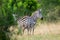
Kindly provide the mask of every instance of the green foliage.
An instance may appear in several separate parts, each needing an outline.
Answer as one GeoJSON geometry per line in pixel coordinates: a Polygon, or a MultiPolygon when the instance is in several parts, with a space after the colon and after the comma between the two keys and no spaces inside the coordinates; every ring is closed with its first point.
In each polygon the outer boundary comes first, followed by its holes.
{"type": "MultiPolygon", "coordinates": [[[[5,37],[6,37],[6,33],[7,33],[9,27],[16,24],[16,22],[15,22],[12,14],[16,13],[18,16],[31,15],[33,11],[34,11],[39,8],[40,8],[40,5],[37,0],[0,0],[0,31],[4,34],[0,34],[1,35],[5,34],[4,35],[3,37],[5,38],[3,39],[6,40],[4,39],[9,40],[7,39],[5,37]]],[[[3,40],[2,37],[1,40],[3,40]]]]}
{"type": "MultiPolygon", "coordinates": [[[[42,8],[42,12],[45,20],[50,21],[55,21],[53,20],[57,21],[55,20],[60,20],[60,0],[40,0],[42,1],[38,0],[0,0],[0,32],[1,30],[0,35],[4,35],[3,34],[5,35],[2,37],[6,37],[5,33],[6,34],[5,30],[6,32],[8,28],[13,25],[17,23],[15,22],[13,17],[12,14],[14,14],[14,13],[18,15],[18,16],[22,16],[29,15],[29,17],[32,13],[33,12],[38,9],[41,8],[42,8]],[[1,32],[2,32],[2,33],[1,34],[1,32]]],[[[5,40],[5,38],[3,39],[5,40]]],[[[1,40],[3,40],[2,38],[1,40]]]]}
{"type": "Polygon", "coordinates": [[[2,3],[2,6],[0,10],[1,10],[0,13],[1,11],[0,15],[1,13],[0,19],[1,17],[0,22],[0,26],[5,26],[5,25],[9,26],[14,24],[14,20],[12,14],[12,9],[8,7],[10,6],[4,3],[3,5],[2,3]]]}
{"type": "Polygon", "coordinates": [[[20,15],[20,17],[22,12],[22,15],[31,15],[33,11],[34,11],[39,8],[40,8],[39,4],[40,5],[37,0],[15,0],[13,5],[13,9],[15,13],[20,15]]]}
{"type": "Polygon", "coordinates": [[[15,24],[14,17],[13,19],[12,13],[13,13],[12,9],[8,0],[1,0],[0,11],[0,40],[9,40],[9,38],[6,38],[9,36],[6,36],[6,34],[9,30],[8,29],[9,27],[15,24]]]}
{"type": "Polygon", "coordinates": [[[41,0],[41,6],[44,18],[46,21],[51,21],[49,22],[53,21],[53,22],[58,20],[60,20],[59,17],[60,19],[60,16],[58,16],[60,12],[59,13],[60,7],[60,1],[58,0],[41,0]]]}

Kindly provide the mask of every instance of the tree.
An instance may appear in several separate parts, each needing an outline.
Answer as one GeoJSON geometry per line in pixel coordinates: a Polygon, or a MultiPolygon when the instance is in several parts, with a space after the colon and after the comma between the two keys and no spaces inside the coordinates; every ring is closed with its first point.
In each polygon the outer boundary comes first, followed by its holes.
{"type": "Polygon", "coordinates": [[[39,4],[38,0],[15,0],[13,5],[13,9],[15,13],[20,15],[21,16],[27,15],[31,15],[33,11],[34,11],[39,8],[40,8],[40,4],[39,4]]]}
{"type": "Polygon", "coordinates": [[[9,34],[7,37],[6,33],[7,35],[7,32],[9,32],[8,28],[13,25],[16,25],[12,14],[17,14],[18,16],[31,15],[33,11],[34,11],[39,8],[40,8],[40,5],[37,0],[0,0],[0,38],[1,36],[0,40],[11,40],[8,38],[9,34]]]}
{"type": "Polygon", "coordinates": [[[10,5],[7,4],[10,2],[6,2],[9,0],[1,0],[0,11],[0,40],[11,40],[9,38],[9,34],[7,37],[6,33],[7,35],[7,32],[9,32],[8,28],[13,25],[14,25],[15,21],[14,23],[14,19],[12,15],[13,11],[10,10],[12,10],[10,5]]]}
{"type": "Polygon", "coordinates": [[[59,15],[60,11],[59,13],[60,7],[60,0],[41,0],[41,6],[43,14],[44,17],[46,21],[51,21],[49,22],[53,21],[60,20],[59,18],[60,16],[59,15]]]}

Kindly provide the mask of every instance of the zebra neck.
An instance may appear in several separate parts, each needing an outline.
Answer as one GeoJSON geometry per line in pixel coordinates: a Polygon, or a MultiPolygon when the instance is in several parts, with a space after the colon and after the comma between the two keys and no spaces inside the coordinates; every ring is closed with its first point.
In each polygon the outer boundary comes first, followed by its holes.
{"type": "Polygon", "coordinates": [[[35,16],[31,16],[34,21],[36,22],[37,21],[37,17],[35,16]]]}

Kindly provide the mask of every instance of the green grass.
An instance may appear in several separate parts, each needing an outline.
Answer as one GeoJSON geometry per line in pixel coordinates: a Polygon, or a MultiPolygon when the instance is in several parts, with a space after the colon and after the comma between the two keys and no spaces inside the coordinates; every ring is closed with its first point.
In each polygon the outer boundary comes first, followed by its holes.
{"type": "Polygon", "coordinates": [[[60,35],[53,35],[55,34],[51,35],[47,34],[48,35],[35,35],[31,36],[33,35],[29,36],[23,36],[18,39],[19,40],[60,40],[60,35]]]}

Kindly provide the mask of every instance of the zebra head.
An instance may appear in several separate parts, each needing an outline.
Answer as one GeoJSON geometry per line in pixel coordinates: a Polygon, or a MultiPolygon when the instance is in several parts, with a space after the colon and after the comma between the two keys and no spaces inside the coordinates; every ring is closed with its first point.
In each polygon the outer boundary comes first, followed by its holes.
{"type": "Polygon", "coordinates": [[[41,18],[39,19],[43,20],[43,15],[42,17],[41,9],[34,12],[34,17],[37,18],[41,18]]]}

